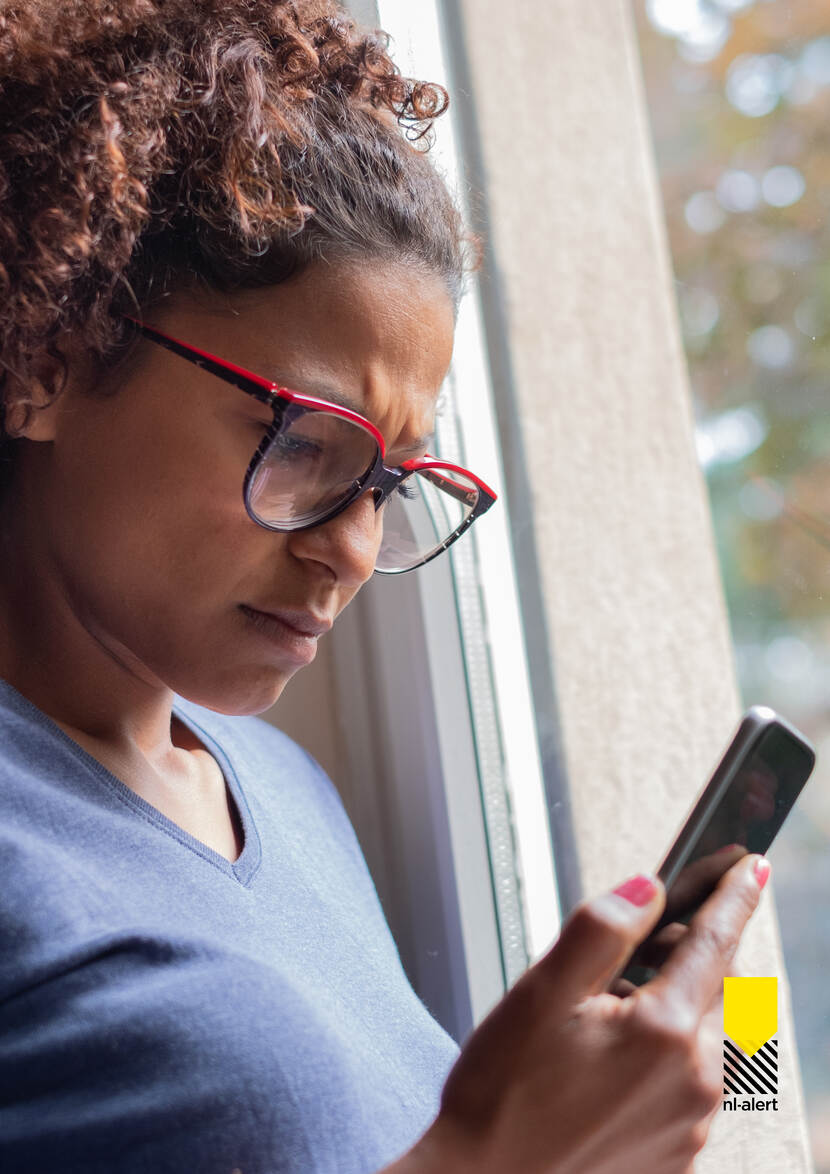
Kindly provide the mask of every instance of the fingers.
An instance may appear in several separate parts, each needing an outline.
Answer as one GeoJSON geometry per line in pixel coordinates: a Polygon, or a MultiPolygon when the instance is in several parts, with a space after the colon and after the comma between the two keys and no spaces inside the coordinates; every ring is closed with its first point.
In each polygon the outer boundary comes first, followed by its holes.
{"type": "Polygon", "coordinates": [[[676,921],[664,926],[655,933],[649,936],[639,948],[635,956],[636,962],[643,966],[655,969],[660,969],[675,948],[688,932],[688,926],[676,921]]]}
{"type": "Polygon", "coordinates": [[[639,876],[626,882],[613,892],[584,903],[577,908],[566,923],[558,941],[538,964],[540,971],[550,973],[552,990],[563,1005],[574,1005],[589,996],[605,989],[624,961],[657,922],[664,906],[665,892],[659,881],[651,877],[639,876]]]}
{"type": "Polygon", "coordinates": [[[687,934],[680,940],[658,975],[649,985],[651,994],[680,1002],[701,1017],[721,993],[723,978],[728,970],[745,926],[757,906],[762,885],[754,869],[762,857],[754,855],[739,860],[720,881],[715,891],[692,920],[687,934]]]}

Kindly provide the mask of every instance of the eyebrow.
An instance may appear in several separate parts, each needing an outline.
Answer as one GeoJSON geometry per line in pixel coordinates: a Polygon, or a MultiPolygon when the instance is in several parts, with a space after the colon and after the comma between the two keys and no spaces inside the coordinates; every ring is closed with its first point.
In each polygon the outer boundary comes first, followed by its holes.
{"type": "MultiPolygon", "coordinates": [[[[326,384],[316,383],[313,380],[303,384],[303,393],[329,402],[352,411],[366,419],[362,406],[340,391],[326,384]]],[[[416,437],[412,442],[406,445],[397,445],[389,451],[397,451],[403,453],[415,453],[427,449],[435,436],[434,432],[416,437]]],[[[299,393],[299,388],[291,388],[299,393]]]]}

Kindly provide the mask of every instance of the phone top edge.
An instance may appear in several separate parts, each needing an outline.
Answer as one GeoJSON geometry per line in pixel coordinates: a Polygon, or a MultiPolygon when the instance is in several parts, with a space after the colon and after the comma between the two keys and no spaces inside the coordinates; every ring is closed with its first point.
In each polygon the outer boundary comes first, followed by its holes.
{"type": "Polygon", "coordinates": [[[816,750],[808,738],[794,725],[779,713],[769,707],[759,705],[751,707],[746,711],[744,717],[757,714],[767,727],[774,724],[779,726],[784,730],[807,751],[815,766],[816,750]]]}
{"type": "Polygon", "coordinates": [[[739,721],[739,725],[749,718],[755,719],[767,723],[771,721],[783,721],[780,715],[771,707],[759,704],[749,707],[744,713],[739,721]]]}

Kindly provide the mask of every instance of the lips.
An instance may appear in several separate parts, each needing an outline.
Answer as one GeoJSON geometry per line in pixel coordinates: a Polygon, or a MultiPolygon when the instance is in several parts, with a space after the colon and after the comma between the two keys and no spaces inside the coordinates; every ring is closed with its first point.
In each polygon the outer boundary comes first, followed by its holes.
{"type": "Polygon", "coordinates": [[[255,608],[249,605],[241,605],[243,610],[267,616],[277,620],[304,636],[318,636],[330,630],[334,619],[320,616],[308,611],[285,609],[269,609],[255,608]]]}

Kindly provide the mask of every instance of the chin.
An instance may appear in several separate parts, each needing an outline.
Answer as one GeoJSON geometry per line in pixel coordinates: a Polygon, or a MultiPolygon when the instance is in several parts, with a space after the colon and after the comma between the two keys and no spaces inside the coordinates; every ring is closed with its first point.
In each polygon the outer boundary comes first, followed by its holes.
{"type": "Polygon", "coordinates": [[[268,710],[278,701],[290,679],[295,675],[295,671],[264,670],[260,668],[246,675],[245,670],[238,670],[230,680],[193,683],[178,685],[172,682],[171,687],[176,694],[193,703],[215,712],[230,716],[256,716],[268,710]]]}

